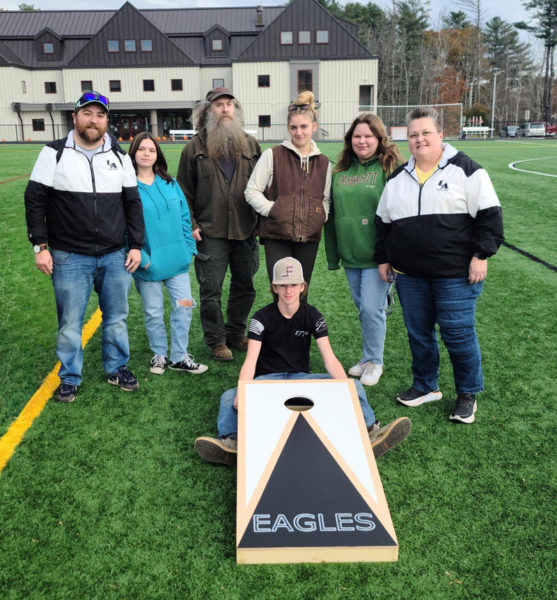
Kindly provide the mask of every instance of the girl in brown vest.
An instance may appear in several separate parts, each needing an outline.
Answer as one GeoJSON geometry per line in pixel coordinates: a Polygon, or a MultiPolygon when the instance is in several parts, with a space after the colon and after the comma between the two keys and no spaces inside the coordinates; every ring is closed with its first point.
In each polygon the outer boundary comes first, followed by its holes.
{"type": "Polygon", "coordinates": [[[263,152],[252,173],[245,192],[246,200],[260,216],[258,232],[260,243],[264,245],[268,275],[271,282],[273,265],[279,260],[288,256],[294,257],[302,264],[307,283],[309,284],[321,236],[322,227],[327,218],[330,200],[331,166],[328,158],[321,154],[311,136],[318,126],[313,93],[307,91],[301,93],[288,108],[287,126],[291,139],[263,152]]]}

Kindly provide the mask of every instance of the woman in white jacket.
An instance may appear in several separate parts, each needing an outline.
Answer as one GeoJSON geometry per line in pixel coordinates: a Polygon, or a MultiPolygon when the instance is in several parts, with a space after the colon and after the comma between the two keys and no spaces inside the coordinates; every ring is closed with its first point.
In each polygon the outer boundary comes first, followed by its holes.
{"type": "Polygon", "coordinates": [[[260,216],[258,231],[260,243],[264,245],[268,275],[271,282],[273,265],[279,260],[288,256],[294,257],[302,263],[304,274],[309,285],[321,235],[322,227],[327,218],[330,200],[331,166],[328,158],[321,154],[312,137],[318,125],[313,94],[308,91],[301,93],[288,108],[287,126],[291,139],[264,151],[252,173],[245,192],[246,200],[260,216]]]}

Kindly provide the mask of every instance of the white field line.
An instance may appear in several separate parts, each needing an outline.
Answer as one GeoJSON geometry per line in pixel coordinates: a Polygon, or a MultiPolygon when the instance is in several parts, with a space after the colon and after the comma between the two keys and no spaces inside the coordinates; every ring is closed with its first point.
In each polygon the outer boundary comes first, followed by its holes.
{"type": "Polygon", "coordinates": [[[555,157],[545,157],[543,158],[527,159],[513,162],[508,165],[510,169],[525,173],[541,175],[542,176],[557,177],[557,175],[534,171],[519,168],[514,166],[521,163],[530,162],[538,160],[549,160],[557,158],[555,157]]]}

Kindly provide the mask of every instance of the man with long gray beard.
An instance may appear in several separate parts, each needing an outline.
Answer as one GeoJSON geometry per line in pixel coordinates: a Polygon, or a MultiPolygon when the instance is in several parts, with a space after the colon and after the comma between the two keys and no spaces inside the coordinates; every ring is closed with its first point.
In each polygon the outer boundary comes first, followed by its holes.
{"type": "Polygon", "coordinates": [[[233,357],[230,347],[245,351],[247,347],[246,325],[256,294],[252,280],[259,266],[259,251],[257,242],[253,234],[257,221],[255,213],[245,200],[244,191],[252,171],[261,153],[259,145],[255,139],[244,132],[241,106],[230,90],[221,86],[208,92],[205,100],[194,109],[193,123],[197,133],[182,151],[178,169],[177,179],[187,199],[191,213],[193,233],[198,245],[198,254],[195,259],[195,269],[200,288],[200,315],[205,341],[212,350],[214,359],[218,361],[232,361],[233,357]],[[221,307],[222,284],[229,266],[231,277],[225,323],[221,307]]]}

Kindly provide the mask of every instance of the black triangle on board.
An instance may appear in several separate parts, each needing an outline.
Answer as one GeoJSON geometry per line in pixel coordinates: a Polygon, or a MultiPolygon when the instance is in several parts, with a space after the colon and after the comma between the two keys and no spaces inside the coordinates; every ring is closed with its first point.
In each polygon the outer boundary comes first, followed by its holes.
{"type": "Polygon", "coordinates": [[[396,546],[395,542],[341,468],[310,426],[303,414],[299,414],[265,489],[238,546],[244,548],[367,546],[396,546]]]}

